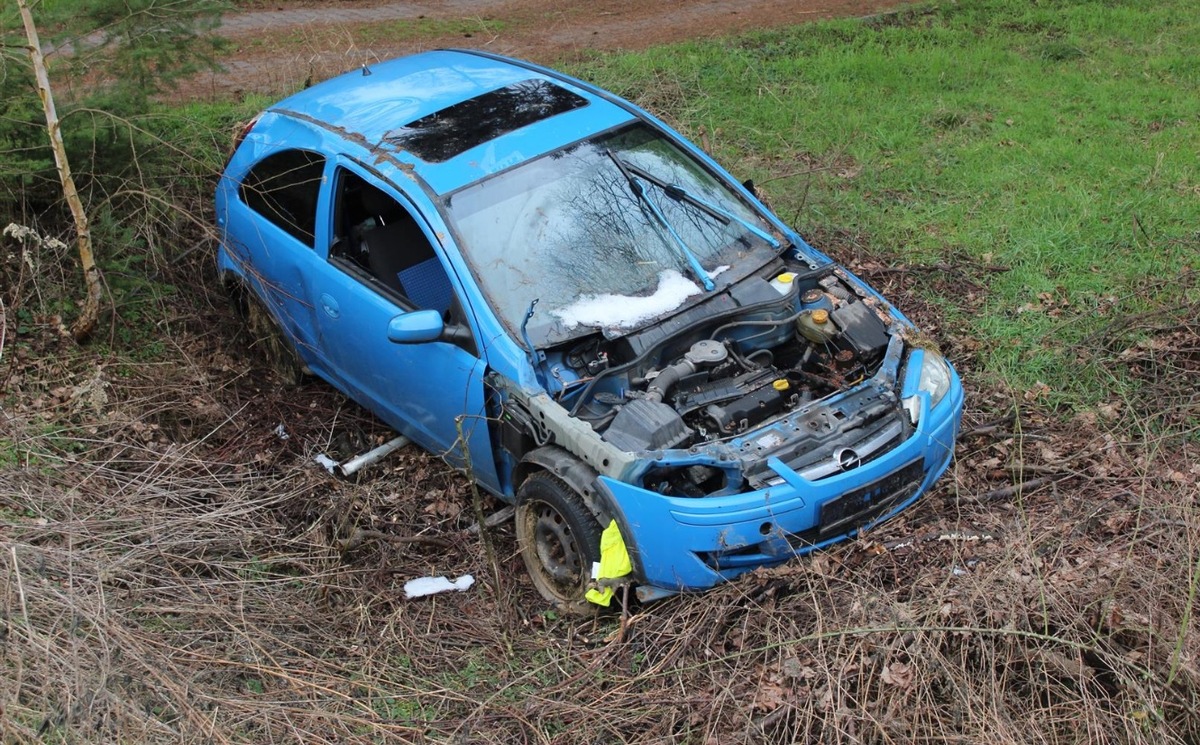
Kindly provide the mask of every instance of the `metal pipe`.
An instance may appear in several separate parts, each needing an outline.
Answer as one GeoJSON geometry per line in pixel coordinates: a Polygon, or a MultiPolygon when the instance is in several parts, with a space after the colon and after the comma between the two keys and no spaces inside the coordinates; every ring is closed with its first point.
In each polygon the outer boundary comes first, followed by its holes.
{"type": "Polygon", "coordinates": [[[397,436],[396,438],[365,453],[361,454],[335,466],[334,471],[339,477],[348,478],[366,466],[372,465],[398,449],[409,443],[409,439],[404,436],[397,436]]]}

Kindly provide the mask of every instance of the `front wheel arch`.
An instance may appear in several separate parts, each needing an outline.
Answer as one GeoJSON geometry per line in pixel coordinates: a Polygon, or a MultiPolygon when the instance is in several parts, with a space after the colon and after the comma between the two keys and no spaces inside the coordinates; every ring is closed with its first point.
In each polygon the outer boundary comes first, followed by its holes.
{"type": "Polygon", "coordinates": [[[597,486],[598,473],[584,462],[561,447],[550,445],[534,449],[525,454],[513,472],[513,489],[518,492],[528,479],[541,472],[547,472],[561,480],[574,489],[580,496],[597,521],[602,525],[607,525],[614,517],[613,511],[597,486]]]}

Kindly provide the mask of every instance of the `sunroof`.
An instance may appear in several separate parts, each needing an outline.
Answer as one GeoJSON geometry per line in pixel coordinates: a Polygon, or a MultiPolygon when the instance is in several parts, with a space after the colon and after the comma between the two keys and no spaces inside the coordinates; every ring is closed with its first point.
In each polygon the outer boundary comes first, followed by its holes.
{"type": "Polygon", "coordinates": [[[586,99],[549,81],[538,79],[528,79],[457,103],[410,123],[386,136],[385,141],[409,151],[426,162],[443,162],[471,148],[531,124],[586,105],[586,99]]]}

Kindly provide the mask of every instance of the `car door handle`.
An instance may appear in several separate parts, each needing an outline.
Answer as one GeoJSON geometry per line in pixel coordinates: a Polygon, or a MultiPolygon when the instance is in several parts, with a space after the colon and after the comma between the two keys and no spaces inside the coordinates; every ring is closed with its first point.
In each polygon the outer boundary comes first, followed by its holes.
{"type": "Polygon", "coordinates": [[[340,308],[336,299],[327,293],[323,293],[320,297],[320,303],[326,314],[335,319],[339,317],[340,313],[340,308]]]}

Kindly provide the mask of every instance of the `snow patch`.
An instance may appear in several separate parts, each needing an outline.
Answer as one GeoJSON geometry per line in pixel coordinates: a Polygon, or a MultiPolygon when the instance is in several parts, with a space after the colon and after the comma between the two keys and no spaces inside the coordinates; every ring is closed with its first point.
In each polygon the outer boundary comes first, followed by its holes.
{"type": "Polygon", "coordinates": [[[607,294],[583,296],[567,307],[552,311],[569,328],[582,325],[603,328],[629,328],[649,319],[668,313],[679,307],[690,297],[702,292],[701,287],[675,270],[665,270],[659,274],[659,283],[654,293],[648,296],[626,296],[607,294]]]}

